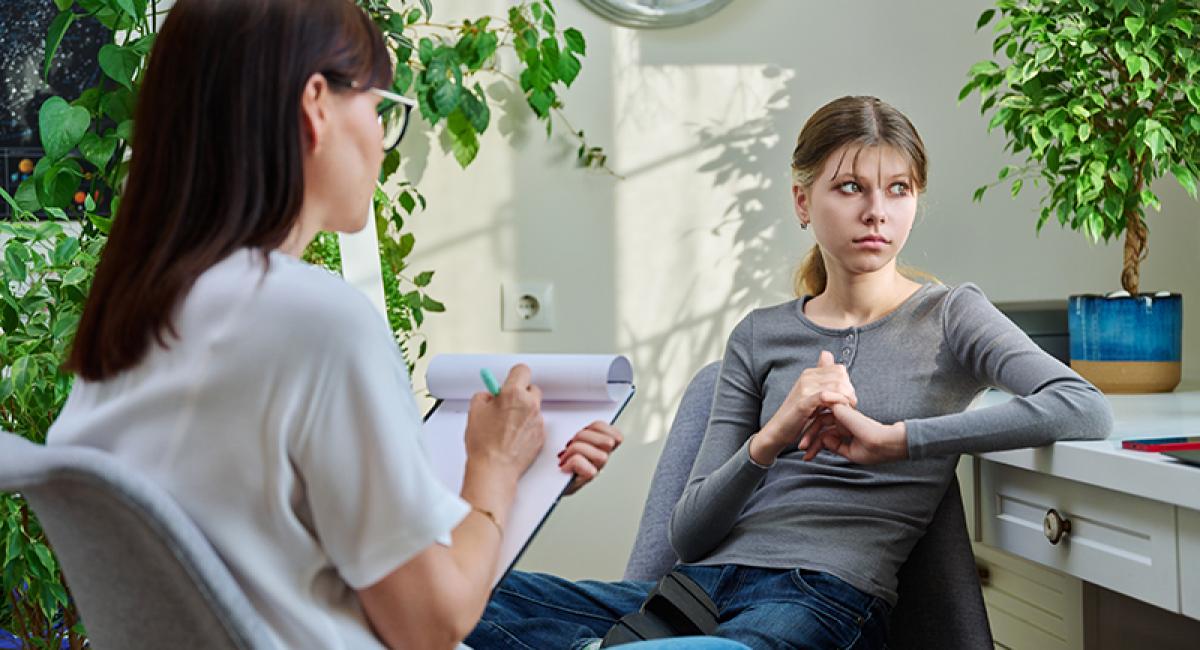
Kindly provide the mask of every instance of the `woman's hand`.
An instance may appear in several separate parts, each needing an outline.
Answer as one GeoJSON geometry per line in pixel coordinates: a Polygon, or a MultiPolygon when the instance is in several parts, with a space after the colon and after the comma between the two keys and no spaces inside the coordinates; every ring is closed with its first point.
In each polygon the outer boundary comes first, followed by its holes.
{"type": "Polygon", "coordinates": [[[465,437],[468,462],[480,461],[513,473],[513,478],[519,478],[534,460],[544,443],[545,435],[543,420],[540,412],[541,390],[530,383],[531,373],[527,365],[519,364],[511,369],[498,395],[482,392],[475,394],[470,403],[465,437]]]}
{"type": "Polygon", "coordinates": [[[755,462],[765,465],[771,464],[783,449],[798,443],[803,447],[809,447],[819,419],[831,407],[837,404],[853,407],[857,406],[857,398],[845,366],[834,363],[834,356],[828,351],[821,351],[816,366],[803,371],[779,409],[762,430],[751,439],[750,453],[755,462]]]}
{"type": "Polygon", "coordinates": [[[906,428],[903,422],[887,425],[881,423],[844,404],[833,405],[830,412],[817,426],[821,427],[813,437],[813,443],[807,447],[805,459],[811,459],[823,448],[840,455],[858,464],[868,465],[902,460],[908,458],[906,428]]]}
{"type": "Polygon", "coordinates": [[[595,421],[576,434],[559,454],[559,468],[565,472],[572,473],[576,476],[566,491],[567,495],[573,494],[596,477],[605,466],[610,456],[623,443],[623,436],[619,429],[603,421],[595,421]]]}

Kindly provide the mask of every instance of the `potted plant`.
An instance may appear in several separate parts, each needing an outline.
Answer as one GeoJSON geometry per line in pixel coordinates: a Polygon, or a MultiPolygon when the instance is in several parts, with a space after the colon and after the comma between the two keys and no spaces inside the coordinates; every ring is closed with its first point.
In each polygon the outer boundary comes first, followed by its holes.
{"type": "MultiPolygon", "coordinates": [[[[61,370],[124,183],[137,90],[160,12],[158,0],[53,0],[59,12],[47,29],[43,76],[48,75],[66,35],[84,21],[99,21],[110,41],[101,46],[97,59],[103,74],[98,85],[73,98],[47,98],[38,111],[38,129],[44,155],[12,195],[0,188],[0,198],[13,212],[13,220],[0,225],[0,427],[41,443],[70,391],[72,377],[61,370]]],[[[433,22],[431,0],[356,0],[381,29],[397,63],[393,90],[417,98],[423,118],[442,133],[459,165],[467,167],[480,149],[479,137],[491,123],[489,100],[478,78],[496,77],[518,85],[534,115],[550,129],[562,105],[559,94],[577,78],[587,44],[578,29],[559,29],[552,0],[518,0],[502,19],[485,16],[452,24],[433,22]],[[512,79],[499,70],[497,52],[506,48],[515,52],[520,76],[512,79]]],[[[74,609],[58,565],[32,512],[18,495],[0,494],[0,645],[8,640],[5,630],[16,635],[22,648],[83,648],[86,642],[85,630],[74,609]]],[[[426,204],[416,187],[399,179],[400,152],[393,151],[384,159],[374,204],[389,323],[410,364],[426,352],[419,330],[426,312],[441,312],[445,307],[427,293],[434,272],[410,273],[407,260],[416,243],[404,222],[426,204]]],[[[337,239],[322,235],[306,250],[306,259],[340,271],[337,239]]],[[[605,168],[604,151],[585,143],[583,133],[570,131],[579,142],[578,161],[584,167],[605,168]]]]}
{"type": "MultiPolygon", "coordinates": [[[[1047,184],[1036,229],[1052,218],[1096,241],[1124,236],[1123,291],[1103,296],[1070,296],[1068,314],[1072,366],[1106,392],[1171,391],[1180,381],[1182,336],[1182,297],[1176,294],[1144,292],[1139,285],[1139,264],[1147,257],[1147,207],[1162,209],[1150,183],[1169,173],[1195,199],[1200,152],[1200,5],[1172,0],[1002,0],[979,16],[977,30],[999,17],[994,27],[993,57],[973,65],[958,100],[978,91],[982,114],[991,116],[988,129],[1000,128],[1007,138],[1006,149],[1025,162],[1000,168],[996,183],[1009,182],[1014,197],[1028,180],[1047,184]]],[[[977,189],[974,200],[980,200],[988,186],[977,189]]]]}

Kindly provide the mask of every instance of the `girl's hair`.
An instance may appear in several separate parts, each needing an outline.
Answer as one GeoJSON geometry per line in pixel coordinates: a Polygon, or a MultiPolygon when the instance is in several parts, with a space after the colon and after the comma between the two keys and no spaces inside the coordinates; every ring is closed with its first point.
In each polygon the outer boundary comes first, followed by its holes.
{"type": "Polygon", "coordinates": [[[251,247],[267,253],[284,243],[298,217],[304,194],[301,96],[308,79],[316,73],[369,86],[391,87],[393,70],[384,39],[367,15],[349,0],[177,0],[161,28],[148,61],[135,113],[133,150],[127,183],[65,367],[90,381],[108,378],[139,363],[153,342],[166,346],[167,333],[174,337],[173,314],[200,274],[239,248],[251,247]]]}
{"type": "MultiPolygon", "coordinates": [[[[924,192],[927,180],[927,158],[922,140],[910,121],[898,110],[877,98],[869,96],[846,96],[830,102],[819,109],[810,117],[801,130],[792,158],[792,182],[809,189],[829,157],[847,145],[859,145],[863,147],[884,146],[894,149],[906,157],[911,167],[912,182],[917,192],[924,192]]],[[[818,295],[826,289],[827,275],[819,245],[813,245],[794,276],[794,289],[797,295],[818,295]]],[[[905,270],[906,274],[930,277],[926,274],[905,270]]]]}

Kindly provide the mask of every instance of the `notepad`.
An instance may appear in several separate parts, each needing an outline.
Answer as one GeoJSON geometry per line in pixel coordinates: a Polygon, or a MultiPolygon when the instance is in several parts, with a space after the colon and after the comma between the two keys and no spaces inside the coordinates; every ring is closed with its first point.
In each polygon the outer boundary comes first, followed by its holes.
{"type": "Polygon", "coordinates": [[[512,511],[506,523],[493,585],[499,582],[519,558],[573,478],[559,469],[557,455],[578,431],[597,420],[613,423],[634,394],[633,369],[627,357],[615,355],[522,354],[515,355],[441,354],[431,359],[426,376],[427,389],[437,402],[426,417],[421,439],[438,478],[455,494],[461,490],[466,459],[465,434],[470,397],[484,389],[479,371],[486,367],[502,382],[513,365],[523,363],[530,367],[532,381],[543,393],[542,413],[546,432],[546,441],[538,456],[519,482],[512,511]]]}

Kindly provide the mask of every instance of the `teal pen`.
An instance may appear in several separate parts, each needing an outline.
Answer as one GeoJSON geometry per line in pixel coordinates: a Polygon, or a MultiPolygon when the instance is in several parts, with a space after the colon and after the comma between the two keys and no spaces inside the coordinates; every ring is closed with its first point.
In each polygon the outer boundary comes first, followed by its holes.
{"type": "Polygon", "coordinates": [[[492,372],[487,368],[482,368],[480,371],[481,378],[486,388],[492,395],[497,396],[500,392],[500,386],[492,372]]]}

